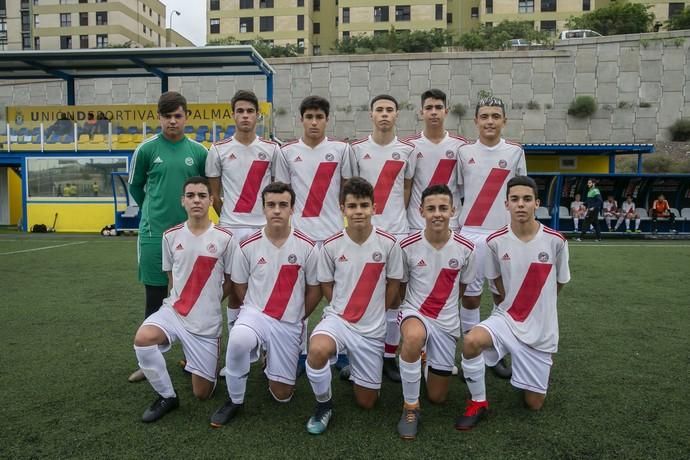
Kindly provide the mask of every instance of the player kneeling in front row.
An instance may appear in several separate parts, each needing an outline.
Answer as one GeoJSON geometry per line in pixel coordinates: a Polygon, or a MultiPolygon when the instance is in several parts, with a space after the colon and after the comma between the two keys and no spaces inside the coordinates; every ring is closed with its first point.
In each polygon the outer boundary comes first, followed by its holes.
{"type": "Polygon", "coordinates": [[[398,291],[403,273],[401,251],[393,236],[373,226],[370,222],[375,209],[374,194],[372,185],[360,177],[353,177],[344,184],[340,197],[341,209],[348,222],[347,228],[324,241],[319,260],[318,276],[324,296],[328,302],[322,319],[312,332],[310,341],[306,368],[308,377],[317,401],[316,413],[307,421],[307,431],[313,435],[325,432],[332,415],[331,374],[329,362],[334,363],[338,354],[346,352],[349,358],[355,398],[358,405],[367,409],[372,408],[377,400],[381,383],[386,325],[385,310],[396,306],[399,295],[398,291]]]}
{"type": "Polygon", "coordinates": [[[182,202],[188,217],[187,221],[166,231],[162,240],[163,253],[162,268],[168,275],[170,292],[159,311],[149,316],[139,328],[134,339],[134,347],[140,368],[159,397],[144,413],[142,418],[143,422],[154,422],[179,406],[179,399],[173,387],[163,354],[177,341],[181,342],[186,360],[186,370],[192,374],[192,386],[194,394],[198,399],[208,399],[213,392],[216,382],[219,343],[222,330],[221,300],[229,293],[231,263],[234,250],[234,241],[231,233],[214,225],[209,219],[208,212],[212,202],[208,180],[202,177],[191,177],[184,182],[182,202]]]}
{"type": "Polygon", "coordinates": [[[294,390],[298,359],[300,354],[303,320],[311,314],[321,298],[321,291],[317,278],[318,249],[313,241],[289,224],[295,202],[295,194],[290,185],[280,182],[274,182],[265,187],[262,193],[263,212],[266,218],[266,226],[243,241],[236,252],[232,270],[232,280],[237,298],[243,305],[229,334],[225,365],[229,399],[211,416],[211,426],[219,427],[228,423],[243,406],[250,363],[258,360],[260,349],[266,350],[266,362],[265,373],[269,381],[269,391],[276,401],[286,403],[291,400],[294,390]]]}
{"type": "Polygon", "coordinates": [[[525,176],[517,176],[508,181],[506,206],[510,214],[510,224],[487,237],[488,257],[486,268],[486,277],[494,280],[502,300],[491,316],[472,329],[464,338],[462,368],[471,396],[464,414],[458,418],[455,425],[457,430],[471,430],[488,411],[484,376],[486,360],[490,366],[509,352],[512,357],[511,385],[524,391],[525,402],[528,408],[538,410],[542,407],[547,390],[550,370],[552,363],[551,355],[557,351],[558,340],[557,295],[563,285],[570,280],[568,244],[561,234],[539,223],[534,217],[538,203],[536,182],[525,176]]]}
{"type": "Polygon", "coordinates": [[[420,354],[426,349],[428,371],[426,383],[428,397],[431,402],[441,403],[446,400],[455,359],[456,344],[461,332],[458,304],[467,284],[473,281],[475,276],[474,259],[474,243],[451,231],[449,224],[455,213],[451,189],[446,184],[430,186],[422,192],[420,210],[425,222],[425,229],[414,233],[399,243],[403,253],[404,277],[404,298],[399,316],[402,344],[400,356],[400,367],[404,400],[403,413],[398,425],[398,431],[403,440],[416,438],[420,415],[419,395],[422,372],[420,354]]]}

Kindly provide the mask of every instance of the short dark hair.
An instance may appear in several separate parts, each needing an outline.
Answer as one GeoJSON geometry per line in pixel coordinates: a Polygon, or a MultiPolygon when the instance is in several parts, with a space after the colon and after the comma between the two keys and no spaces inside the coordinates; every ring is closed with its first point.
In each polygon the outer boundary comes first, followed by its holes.
{"type": "Polygon", "coordinates": [[[480,99],[477,103],[475,110],[475,118],[476,118],[481,107],[497,107],[501,108],[504,117],[506,116],[505,105],[502,99],[494,96],[485,97],[480,99]]]}
{"type": "Polygon", "coordinates": [[[187,185],[194,184],[203,184],[206,188],[210,195],[210,184],[209,180],[205,177],[201,176],[193,176],[188,178],[187,178],[184,183],[182,188],[182,192],[184,195],[187,185]]]}
{"type": "Polygon", "coordinates": [[[294,208],[296,196],[295,193],[290,184],[278,181],[276,181],[267,185],[262,191],[261,197],[262,199],[262,207],[265,207],[265,198],[267,194],[272,193],[281,194],[287,192],[290,194],[290,199],[291,207],[294,208]]]}
{"type": "Polygon", "coordinates": [[[366,180],[360,177],[350,177],[343,185],[340,196],[340,205],[344,204],[347,195],[351,195],[357,198],[369,198],[374,204],[374,193],[373,186],[366,180]]]}
{"type": "Polygon", "coordinates": [[[178,108],[182,107],[185,112],[187,111],[187,101],[185,97],[179,93],[174,91],[167,91],[159,97],[157,109],[159,114],[163,115],[168,114],[175,112],[178,108]]]}
{"type": "Polygon", "coordinates": [[[421,197],[420,203],[423,204],[426,197],[433,195],[445,195],[449,197],[452,205],[453,199],[452,192],[446,184],[439,184],[435,185],[432,185],[423,190],[421,197]]]}
{"type": "Polygon", "coordinates": [[[421,104],[423,109],[424,101],[429,98],[435,99],[442,100],[445,107],[447,107],[447,96],[444,92],[439,89],[429,89],[422,93],[421,98],[421,104]]]}
{"type": "Polygon", "coordinates": [[[515,176],[509,180],[507,184],[506,193],[507,198],[510,194],[510,189],[515,186],[525,186],[529,187],[533,190],[535,198],[538,198],[538,188],[536,182],[531,177],[525,176],[515,176]]]}
{"type": "Polygon", "coordinates": [[[399,109],[399,105],[397,100],[392,96],[387,94],[382,94],[375,96],[371,101],[370,106],[370,110],[373,110],[373,107],[375,103],[381,100],[387,100],[393,102],[397,111],[399,109]]]}
{"type": "Polygon", "coordinates": [[[239,101],[245,101],[253,104],[257,112],[259,111],[259,102],[257,97],[253,91],[247,90],[238,90],[234,95],[231,100],[231,108],[234,113],[236,103],[239,101]]]}
{"type": "Polygon", "coordinates": [[[315,110],[322,110],[325,114],[327,118],[329,116],[330,104],[328,100],[320,96],[316,96],[312,95],[304,98],[299,107],[300,116],[303,116],[306,110],[314,109],[315,110]]]}

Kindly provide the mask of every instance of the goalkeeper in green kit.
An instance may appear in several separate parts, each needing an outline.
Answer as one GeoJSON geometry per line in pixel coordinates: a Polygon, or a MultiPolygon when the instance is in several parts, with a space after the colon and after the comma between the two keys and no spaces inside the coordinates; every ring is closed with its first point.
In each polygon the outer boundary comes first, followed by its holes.
{"type": "MultiPolygon", "coordinates": [[[[205,163],[207,151],[203,145],[188,138],[184,133],[184,128],[187,121],[187,103],[185,98],[177,92],[170,91],[162,94],[158,101],[158,110],[161,132],[147,139],[138,146],[133,155],[129,178],[130,193],[141,209],[137,252],[138,260],[138,278],[145,285],[146,301],[145,318],[158,310],[168,294],[168,276],[162,269],[162,234],[170,228],[185,221],[187,217],[186,213],[180,202],[180,192],[186,179],[195,176],[205,176],[205,163]]],[[[129,376],[130,383],[145,379],[140,369],[129,376]]]]}

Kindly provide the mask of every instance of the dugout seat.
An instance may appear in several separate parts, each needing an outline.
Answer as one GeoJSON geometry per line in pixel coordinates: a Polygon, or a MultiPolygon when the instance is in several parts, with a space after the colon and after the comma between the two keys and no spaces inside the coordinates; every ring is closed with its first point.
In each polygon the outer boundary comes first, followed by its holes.
{"type": "Polygon", "coordinates": [[[537,207],[535,214],[537,219],[548,219],[550,218],[548,209],[544,207],[539,207],[538,209],[537,207]]]}

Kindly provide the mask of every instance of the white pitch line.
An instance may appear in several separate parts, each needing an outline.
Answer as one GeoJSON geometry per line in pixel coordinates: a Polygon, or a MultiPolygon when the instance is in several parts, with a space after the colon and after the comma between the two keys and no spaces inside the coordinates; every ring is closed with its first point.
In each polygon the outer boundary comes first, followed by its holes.
{"type": "Polygon", "coordinates": [[[0,253],[0,255],[8,255],[22,253],[38,251],[55,248],[70,246],[84,244],[88,242],[84,241],[78,241],[80,242],[75,242],[58,245],[47,246],[38,248],[28,249],[15,251],[0,253]]]}

